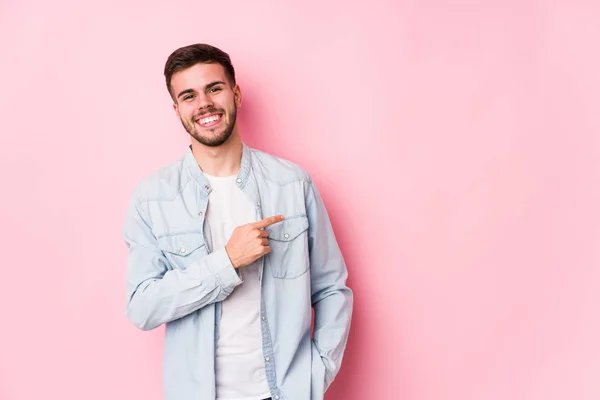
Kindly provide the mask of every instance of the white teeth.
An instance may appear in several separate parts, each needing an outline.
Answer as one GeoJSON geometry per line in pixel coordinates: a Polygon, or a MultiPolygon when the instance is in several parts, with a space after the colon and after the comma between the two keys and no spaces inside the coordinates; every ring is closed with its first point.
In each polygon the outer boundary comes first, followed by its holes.
{"type": "Polygon", "coordinates": [[[201,119],[199,121],[200,124],[208,124],[218,120],[220,117],[219,115],[215,115],[213,116],[201,119]]]}

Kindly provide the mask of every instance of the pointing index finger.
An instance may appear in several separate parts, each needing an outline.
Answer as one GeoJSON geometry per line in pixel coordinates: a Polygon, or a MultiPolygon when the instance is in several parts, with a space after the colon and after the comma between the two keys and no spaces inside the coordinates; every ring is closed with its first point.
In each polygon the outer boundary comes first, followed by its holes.
{"type": "Polygon", "coordinates": [[[253,223],[253,227],[260,229],[264,228],[273,224],[281,221],[284,219],[284,215],[279,215],[275,216],[269,217],[257,222],[253,223]]]}

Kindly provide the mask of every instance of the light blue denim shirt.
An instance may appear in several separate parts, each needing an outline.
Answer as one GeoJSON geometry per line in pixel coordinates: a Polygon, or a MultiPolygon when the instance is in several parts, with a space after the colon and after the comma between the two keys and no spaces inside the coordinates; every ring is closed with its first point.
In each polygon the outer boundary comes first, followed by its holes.
{"type": "MultiPolygon", "coordinates": [[[[286,160],[244,146],[237,184],[256,206],[256,220],[282,213],[286,219],[268,227],[271,252],[259,260],[261,291],[261,318],[262,346],[271,397],[276,400],[320,400],[340,369],[350,326],[354,293],[346,286],[347,270],[322,199],[307,173],[300,167],[286,160]],[[314,334],[310,335],[312,308],[314,308],[314,334]]],[[[182,158],[147,177],[137,187],[130,203],[123,231],[128,251],[126,293],[128,318],[141,330],[150,330],[166,324],[164,343],[163,382],[165,400],[215,400],[215,352],[219,330],[220,304],[241,282],[224,249],[212,249],[209,224],[204,222],[211,188],[189,148],[182,158]]]]}

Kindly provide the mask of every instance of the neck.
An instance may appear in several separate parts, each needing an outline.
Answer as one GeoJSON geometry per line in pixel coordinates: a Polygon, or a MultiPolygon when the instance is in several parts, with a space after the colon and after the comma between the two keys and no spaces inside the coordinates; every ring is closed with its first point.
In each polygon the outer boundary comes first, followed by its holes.
{"type": "Polygon", "coordinates": [[[231,135],[227,141],[223,145],[216,147],[211,147],[203,145],[196,140],[192,138],[192,152],[198,164],[203,172],[209,175],[219,177],[236,175],[239,171],[241,166],[241,161],[243,148],[241,139],[236,130],[231,135]]]}

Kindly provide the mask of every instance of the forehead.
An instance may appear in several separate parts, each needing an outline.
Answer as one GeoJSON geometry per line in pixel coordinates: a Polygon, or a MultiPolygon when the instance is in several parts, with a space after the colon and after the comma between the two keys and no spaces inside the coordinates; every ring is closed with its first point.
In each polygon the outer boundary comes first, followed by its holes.
{"type": "Polygon", "coordinates": [[[174,93],[188,89],[200,89],[210,83],[217,81],[222,81],[227,82],[224,68],[220,64],[214,63],[209,64],[203,63],[198,63],[186,69],[179,71],[172,75],[171,82],[171,86],[174,93]]]}

